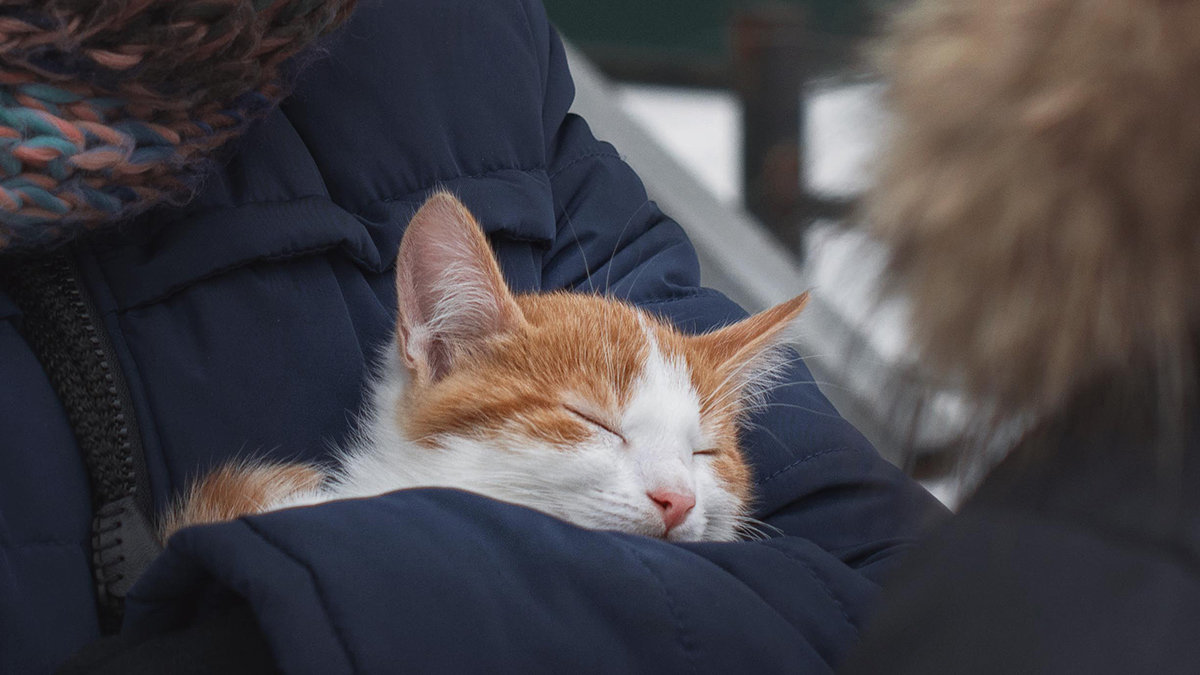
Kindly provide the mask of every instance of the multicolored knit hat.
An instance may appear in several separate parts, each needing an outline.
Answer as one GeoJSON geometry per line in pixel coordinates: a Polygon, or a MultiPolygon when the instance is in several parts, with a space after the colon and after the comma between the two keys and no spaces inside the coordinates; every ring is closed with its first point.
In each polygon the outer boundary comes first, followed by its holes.
{"type": "Polygon", "coordinates": [[[131,215],[158,203],[186,199],[211,154],[272,108],[285,93],[284,63],[320,35],[341,23],[351,12],[356,0],[0,0],[0,250],[29,247],[64,238],[91,226],[131,215]]]}

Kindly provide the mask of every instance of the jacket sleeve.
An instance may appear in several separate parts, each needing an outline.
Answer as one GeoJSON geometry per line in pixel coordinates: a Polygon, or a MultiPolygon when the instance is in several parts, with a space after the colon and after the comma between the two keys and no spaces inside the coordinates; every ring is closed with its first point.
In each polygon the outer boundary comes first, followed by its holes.
{"type": "Polygon", "coordinates": [[[587,531],[526,509],[451,490],[406,490],[378,497],[293,509],[180,532],[127,600],[127,630],[136,639],[191,627],[242,598],[250,605],[282,671],[300,673],[394,672],[398,663],[415,672],[640,672],[652,667],[662,672],[825,672],[855,638],[863,604],[875,594],[875,585],[808,541],[795,537],[754,543],[678,545],[618,533],[587,531]]]}
{"type": "MultiPolygon", "coordinates": [[[[128,598],[127,629],[136,636],[181,630],[242,601],[250,606],[279,665],[287,672],[313,673],[418,671],[623,672],[829,672],[855,641],[880,579],[928,521],[942,515],[932,498],[883,460],[822,396],[799,360],[744,437],[756,474],[759,513],[772,535],[759,541],[678,545],[623,534],[583,530],[533,511],[452,490],[406,490],[382,496],[277,512],[180,532],[128,598]]],[[[573,91],[561,45],[536,2],[525,3],[532,37],[543,53],[545,158],[559,223],[557,240],[543,256],[543,288],[596,287],[651,308],[688,330],[705,330],[744,316],[742,310],[715,291],[700,288],[696,257],[681,229],[648,202],[641,182],[610,145],[595,140],[582,119],[568,113],[573,91]]]]}

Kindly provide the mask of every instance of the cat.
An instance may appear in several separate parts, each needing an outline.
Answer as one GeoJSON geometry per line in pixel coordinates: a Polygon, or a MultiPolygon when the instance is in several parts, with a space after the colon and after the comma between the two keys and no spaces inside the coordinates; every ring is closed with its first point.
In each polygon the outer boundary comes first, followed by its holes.
{"type": "Polygon", "coordinates": [[[195,483],[164,520],[163,539],[184,526],[339,499],[371,496],[409,487],[454,487],[541,511],[586,528],[614,530],[677,541],[728,541],[753,532],[750,471],[738,443],[738,425],[777,371],[787,330],[807,302],[806,293],[749,318],[704,335],[688,337],[644,310],[611,298],[567,292],[514,295],[506,283],[481,228],[467,208],[448,192],[437,192],[417,211],[403,236],[397,263],[397,330],[372,387],[360,429],[329,470],[312,465],[244,461],[223,466],[195,483]]]}

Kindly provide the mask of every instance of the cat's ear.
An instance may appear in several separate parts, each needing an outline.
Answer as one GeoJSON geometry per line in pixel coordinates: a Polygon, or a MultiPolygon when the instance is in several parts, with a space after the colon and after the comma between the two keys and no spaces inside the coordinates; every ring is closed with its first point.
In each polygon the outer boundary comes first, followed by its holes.
{"type": "Polygon", "coordinates": [[[481,229],[466,207],[448,192],[438,192],[430,197],[411,220],[402,240],[396,266],[396,277],[398,304],[397,340],[401,358],[420,380],[431,382],[443,378],[461,355],[478,347],[490,337],[515,329],[524,320],[481,229]]]}
{"type": "Polygon", "coordinates": [[[705,356],[706,360],[720,375],[725,385],[741,390],[763,382],[764,377],[779,363],[780,350],[787,342],[791,333],[790,329],[808,301],[808,293],[804,293],[738,322],[709,333],[691,338],[694,344],[705,356]]]}

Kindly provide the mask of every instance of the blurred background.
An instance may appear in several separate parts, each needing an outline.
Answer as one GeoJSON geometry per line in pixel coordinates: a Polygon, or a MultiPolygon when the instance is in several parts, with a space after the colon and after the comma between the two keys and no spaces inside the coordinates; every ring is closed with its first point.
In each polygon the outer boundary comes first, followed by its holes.
{"type": "Polygon", "coordinates": [[[920,383],[908,354],[903,302],[879,302],[875,289],[887,252],[854,225],[856,200],[870,184],[872,167],[887,128],[883,84],[870,70],[869,50],[892,1],[877,0],[543,0],[566,43],[578,92],[574,110],[587,119],[598,137],[613,143],[642,177],[652,198],[688,230],[700,256],[706,285],[720,289],[753,312],[809,289],[813,292],[798,347],[826,396],[890,459],[923,481],[942,500],[953,504],[957,497],[949,448],[962,433],[968,404],[953,391],[932,391],[920,383]]]}

